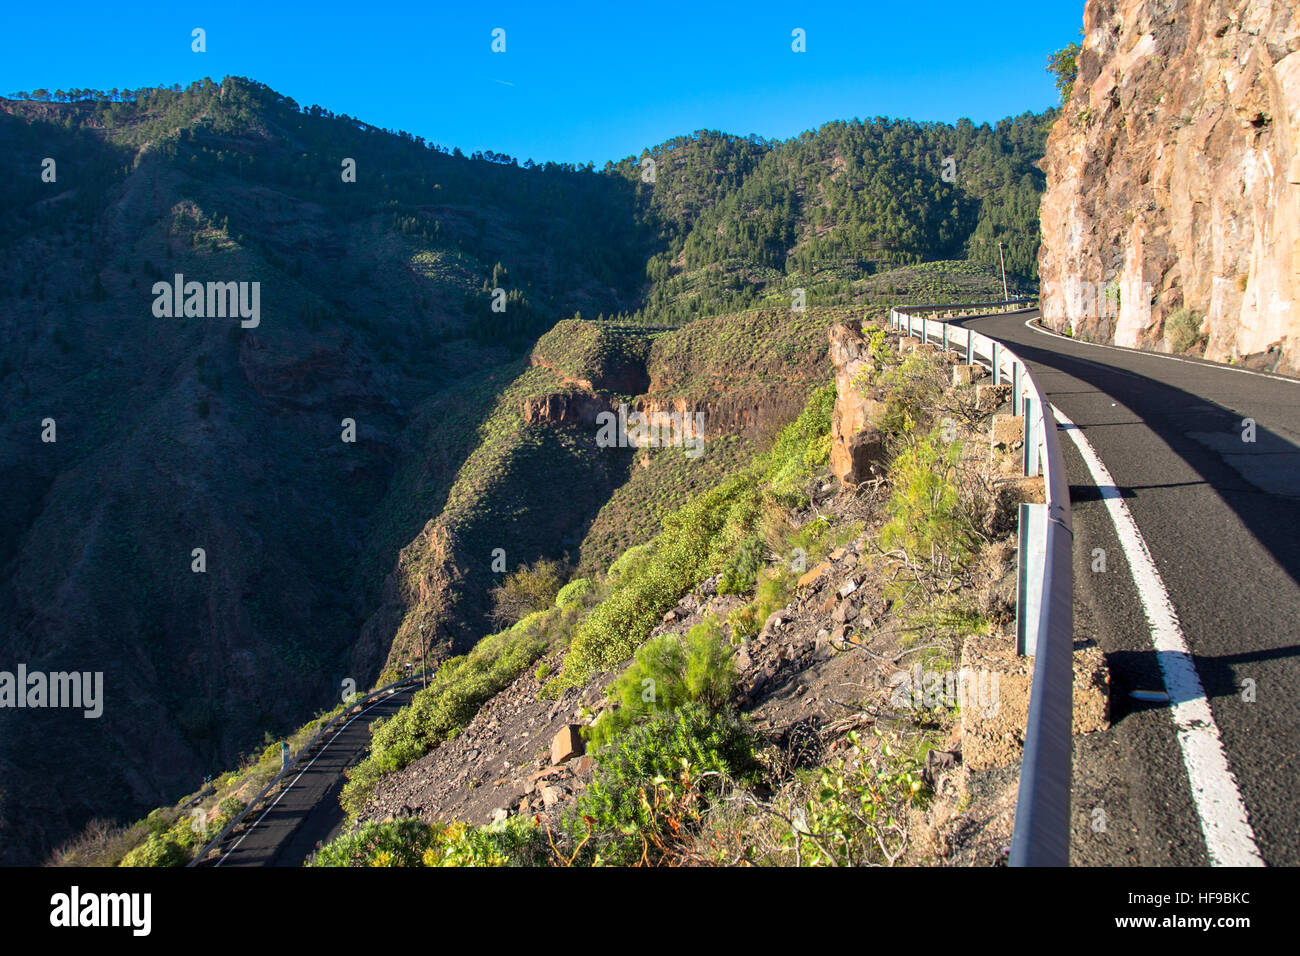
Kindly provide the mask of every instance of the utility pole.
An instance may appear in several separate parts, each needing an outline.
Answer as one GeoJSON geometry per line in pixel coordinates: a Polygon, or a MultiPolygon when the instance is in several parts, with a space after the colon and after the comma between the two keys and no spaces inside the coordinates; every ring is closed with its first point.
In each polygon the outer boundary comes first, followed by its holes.
{"type": "Polygon", "coordinates": [[[1007,284],[1005,268],[1005,263],[1001,241],[999,241],[999,252],[1004,290],[1004,302],[1009,300],[1009,294],[1007,284]]]}
{"type": "Polygon", "coordinates": [[[420,623],[421,643],[422,682],[423,688],[427,688],[427,654],[426,623],[420,623]]]}

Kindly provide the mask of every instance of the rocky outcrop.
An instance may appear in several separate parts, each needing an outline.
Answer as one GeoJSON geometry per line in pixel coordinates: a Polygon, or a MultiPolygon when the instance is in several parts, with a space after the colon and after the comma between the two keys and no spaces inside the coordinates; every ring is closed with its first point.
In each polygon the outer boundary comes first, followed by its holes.
{"type": "Polygon", "coordinates": [[[558,426],[567,425],[591,426],[595,424],[599,413],[612,410],[610,402],[602,396],[580,391],[570,390],[526,397],[523,401],[522,414],[525,424],[558,426]]]}
{"type": "Polygon", "coordinates": [[[1087,0],[1078,78],[1047,145],[1040,259],[1045,323],[1083,338],[1164,351],[1184,350],[1295,374],[1300,370],[1300,35],[1300,19],[1291,0],[1087,0]]]}
{"type": "Polygon", "coordinates": [[[830,358],[835,370],[836,400],[832,420],[830,466],[832,472],[844,486],[853,486],[871,477],[885,457],[883,436],[873,423],[884,407],[883,403],[870,387],[870,378],[873,367],[868,356],[868,344],[857,323],[840,323],[830,328],[830,358]]]}

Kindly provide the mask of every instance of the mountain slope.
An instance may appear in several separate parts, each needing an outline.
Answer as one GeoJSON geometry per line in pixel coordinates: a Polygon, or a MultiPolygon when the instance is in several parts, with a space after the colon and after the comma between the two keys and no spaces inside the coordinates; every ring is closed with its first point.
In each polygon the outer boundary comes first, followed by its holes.
{"type": "Polygon", "coordinates": [[[105,716],[93,722],[69,711],[0,711],[2,861],[34,861],[93,817],[127,818],[173,798],[332,703],[345,676],[365,686],[410,656],[422,622],[433,627],[441,652],[470,645],[485,631],[492,548],[503,547],[508,567],[546,555],[597,567],[653,530],[655,515],[682,502],[804,400],[827,313],[903,294],[964,297],[997,288],[980,232],[1004,228],[1011,247],[1029,234],[1018,169],[1033,158],[1040,116],[982,128],[836,123],[785,144],[702,132],[655,147],[655,182],[643,182],[637,157],[597,170],[465,155],[292,101],[250,80],[84,98],[0,100],[0,369],[0,669],[104,671],[105,716]],[[590,432],[565,415],[636,400],[709,413],[716,460],[592,448],[590,432]],[[258,318],[157,316],[154,285],[185,281],[260,283],[258,318]],[[620,316],[621,333],[591,322],[547,330],[573,316],[620,316]],[[975,263],[917,267],[918,260],[970,254],[975,263]],[[792,289],[806,289],[810,312],[790,313],[792,289]],[[942,179],[942,156],[957,155],[956,183],[942,179]],[[40,179],[44,158],[55,160],[53,182],[40,179]],[[914,236],[898,229],[912,219],[928,225],[914,236]],[[57,441],[41,441],[51,418],[57,441]]]}

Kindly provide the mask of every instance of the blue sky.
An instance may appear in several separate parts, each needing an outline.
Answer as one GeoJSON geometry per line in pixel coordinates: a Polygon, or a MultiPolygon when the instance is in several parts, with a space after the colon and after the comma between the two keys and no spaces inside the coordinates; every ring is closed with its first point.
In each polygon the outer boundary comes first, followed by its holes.
{"type": "Polygon", "coordinates": [[[1078,38],[1084,0],[901,0],[824,4],[756,2],[712,5],[701,3],[463,3],[169,4],[139,5],[74,2],[56,6],[10,4],[0,36],[0,94],[39,88],[130,88],[244,74],[296,99],[470,152],[485,148],[523,158],[603,164],[700,127],[783,139],[831,120],[883,116],[952,122],[966,116],[979,123],[1055,105],[1058,96],[1044,68],[1047,54],[1078,38]],[[190,51],[193,27],[207,30],[207,53],[190,51]],[[491,52],[492,29],[506,30],[506,53],[491,52]],[[807,53],[791,52],[793,29],[806,31],[807,53]]]}

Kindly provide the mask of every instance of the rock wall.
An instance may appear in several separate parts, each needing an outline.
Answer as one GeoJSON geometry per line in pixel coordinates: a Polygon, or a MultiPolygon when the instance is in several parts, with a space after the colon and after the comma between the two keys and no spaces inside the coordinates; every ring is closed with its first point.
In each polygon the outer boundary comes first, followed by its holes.
{"type": "Polygon", "coordinates": [[[852,487],[872,477],[885,459],[884,439],[874,423],[885,407],[881,397],[870,385],[871,367],[868,344],[861,332],[860,322],[836,324],[829,331],[829,356],[835,372],[836,396],[831,429],[832,444],[829,463],[830,469],[844,487],[852,487]]]}
{"type": "Polygon", "coordinates": [[[1087,0],[1077,81],[1048,142],[1040,259],[1045,323],[1083,338],[1160,351],[1184,350],[1220,361],[1234,361],[1293,374],[1300,371],[1300,47],[1300,17],[1295,0],[1087,0]],[[1181,307],[1189,310],[1203,337],[1193,344],[1166,322],[1181,307]]]}

